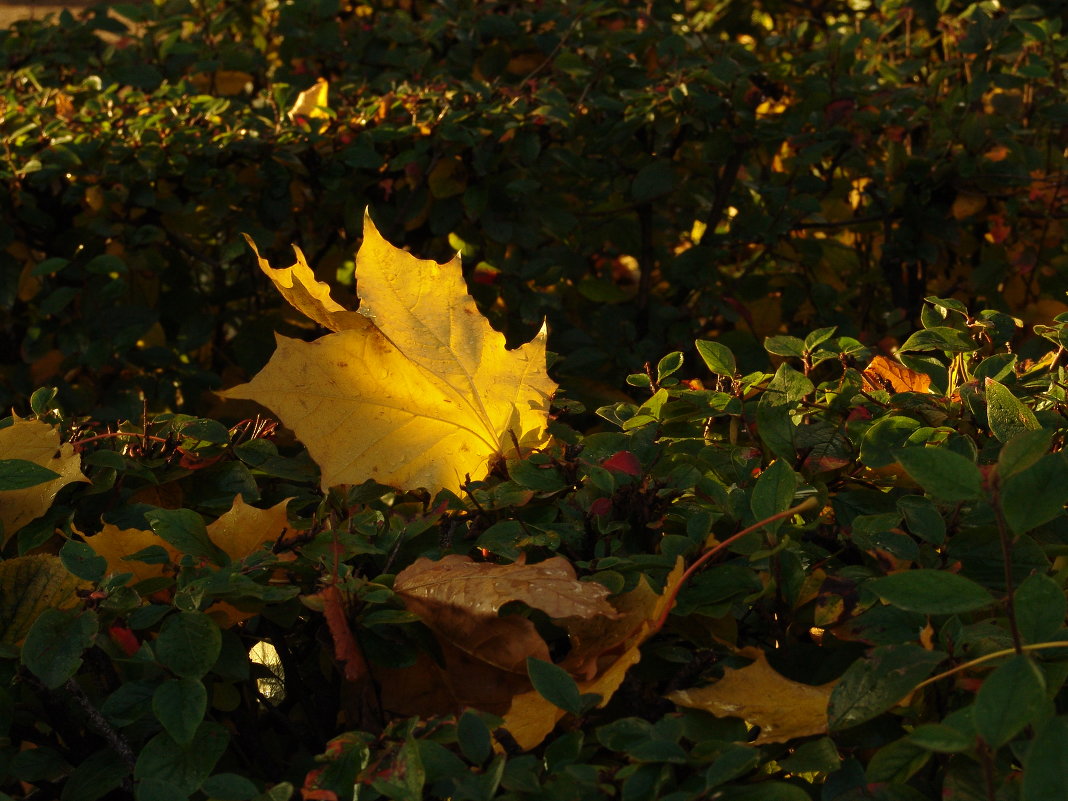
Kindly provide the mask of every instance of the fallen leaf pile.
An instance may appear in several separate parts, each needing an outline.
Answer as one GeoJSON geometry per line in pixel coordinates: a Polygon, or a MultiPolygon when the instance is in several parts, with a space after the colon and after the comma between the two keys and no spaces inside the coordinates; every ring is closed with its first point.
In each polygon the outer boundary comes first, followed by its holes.
{"type": "Polygon", "coordinates": [[[364,239],[355,262],[360,309],[351,312],[331,298],[328,286],[318,281],[299,250],[295,265],[275,270],[257,253],[260,267],[290,304],[314,321],[334,332],[310,343],[278,336],[278,348],[268,364],[251,382],[226,391],[225,396],[262,402],[293,430],[322,470],[322,487],[373,480],[397,487],[459,490],[468,477],[484,476],[493,458],[512,448],[512,437],[527,445],[539,442],[546,424],[549,401],[556,387],[545,372],[545,329],[520,349],[506,350],[504,337],[490,326],[466,291],[458,256],[446,265],[419,259],[390,245],[365,216],[364,239]]]}

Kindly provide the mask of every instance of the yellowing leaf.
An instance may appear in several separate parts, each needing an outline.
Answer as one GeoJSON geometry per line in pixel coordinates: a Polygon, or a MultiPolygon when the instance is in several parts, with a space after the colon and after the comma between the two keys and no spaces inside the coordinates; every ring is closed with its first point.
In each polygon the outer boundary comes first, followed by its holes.
{"type": "Polygon", "coordinates": [[[80,471],[80,459],[71,444],[61,444],[58,430],[41,421],[16,419],[12,425],[0,430],[0,459],[19,459],[33,462],[58,474],[56,479],[24,489],[0,491],[0,523],[3,527],[2,544],[25,525],[46,512],[61,488],[74,481],[87,481],[80,471]]]}
{"type": "Polygon", "coordinates": [[[126,558],[153,545],[164,548],[172,562],[177,560],[180,555],[176,549],[151,530],[133,529],[121,529],[111,524],[105,524],[101,531],[87,538],[85,542],[99,555],[107,561],[106,576],[128,573],[133,575],[128,583],[135,583],[164,575],[166,565],[148,563],[126,558]]]}
{"type": "Polygon", "coordinates": [[[329,83],[323,78],[319,78],[315,84],[304,91],[300,92],[294,104],[288,113],[289,120],[294,121],[299,117],[311,118],[330,119],[331,115],[325,110],[328,106],[328,99],[329,83]]]}
{"type": "Polygon", "coordinates": [[[931,381],[930,377],[906,367],[897,361],[877,354],[863,372],[863,388],[869,392],[873,391],[888,390],[895,393],[913,392],[922,393],[928,393],[931,381]]]}
{"type": "MultiPolygon", "coordinates": [[[[684,575],[685,565],[681,557],[668,577],[664,591],[659,595],[654,592],[643,577],[636,589],[612,601],[619,614],[616,620],[580,621],[564,621],[572,641],[572,651],[562,665],[575,675],[581,693],[595,693],[603,696],[599,706],[606,705],[622,682],[628,670],[641,659],[640,647],[656,630],[654,625],[671,601],[672,593],[684,575]]],[[[526,750],[538,746],[566,713],[532,690],[515,696],[504,718],[504,726],[519,746],[526,750]]]]}
{"type": "Polygon", "coordinates": [[[803,684],[787,679],[770,667],[763,651],[756,649],[743,649],[740,654],[756,659],[752,664],[737,670],[728,669],[722,679],[707,687],[674,692],[667,697],[680,706],[702,709],[720,717],[739,717],[751,725],[760,727],[760,732],[753,745],[785,742],[791,739],[826,733],[828,729],[827,708],[830,695],[836,681],[817,686],[803,684]]]}
{"type": "Polygon", "coordinates": [[[40,613],[49,608],[62,609],[70,608],[80,603],[75,591],[90,585],[70,574],[64,567],[58,557],[52,555],[34,554],[0,562],[0,643],[9,646],[19,645],[40,613]]]}
{"type": "Polygon", "coordinates": [[[267,542],[277,541],[290,528],[286,511],[289,498],[267,509],[263,510],[247,505],[239,493],[235,497],[232,508],[207,527],[207,533],[212,542],[229,556],[234,561],[240,561],[257,551],[267,542]]]}
{"type": "Polygon", "coordinates": [[[492,458],[510,448],[512,437],[528,443],[539,440],[546,424],[549,400],[556,387],[545,372],[545,330],[521,348],[506,350],[504,337],[490,326],[467,293],[458,257],[445,265],[419,259],[388,244],[366,216],[363,242],[355,263],[361,307],[355,315],[331,299],[327,288],[317,281],[301,255],[292,267],[278,271],[261,261],[261,266],[295,308],[337,332],[310,343],[278,337],[278,349],[268,364],[250,383],[226,391],[226,397],[256,400],[274,411],[296,434],[322,469],[322,487],[373,480],[398,487],[460,490],[467,477],[484,476],[492,458]]]}

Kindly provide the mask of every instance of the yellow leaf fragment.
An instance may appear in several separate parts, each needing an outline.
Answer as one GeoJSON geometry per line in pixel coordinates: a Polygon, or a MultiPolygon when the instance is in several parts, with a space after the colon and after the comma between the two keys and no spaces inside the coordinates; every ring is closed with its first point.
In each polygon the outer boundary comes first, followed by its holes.
{"type": "Polygon", "coordinates": [[[0,562],[0,643],[9,647],[20,644],[39,615],[47,608],[66,609],[78,604],[77,590],[90,586],[87,582],[80,580],[68,572],[56,555],[34,554],[0,562]]]}
{"type": "Polygon", "coordinates": [[[325,78],[319,78],[314,85],[299,93],[293,106],[288,112],[289,121],[296,121],[297,117],[311,118],[330,119],[332,115],[327,112],[329,85],[325,78]]]}
{"type": "Polygon", "coordinates": [[[71,444],[61,444],[58,430],[41,421],[15,418],[13,425],[0,430],[0,459],[19,459],[33,462],[58,474],[56,479],[24,489],[0,491],[0,523],[3,527],[2,545],[23,526],[47,512],[60,488],[76,481],[89,481],[81,474],[81,461],[71,444]]]}
{"type": "Polygon", "coordinates": [[[290,499],[285,500],[265,510],[247,505],[240,494],[236,494],[232,508],[206,527],[209,539],[235,562],[242,560],[259,550],[265,543],[276,541],[290,529],[286,508],[290,499]]]}
{"type": "Polygon", "coordinates": [[[105,524],[101,531],[87,538],[86,542],[98,555],[103,557],[107,563],[106,576],[128,573],[133,575],[128,583],[136,583],[152,578],[163,576],[166,565],[157,563],[153,564],[127,558],[151,546],[161,546],[167,553],[171,562],[175,561],[181,556],[177,550],[151,530],[133,529],[121,529],[111,524],[105,524]]]}
{"type": "Polygon", "coordinates": [[[707,687],[678,691],[668,695],[668,699],[681,706],[705,710],[718,717],[736,717],[744,719],[749,725],[761,727],[759,735],[751,744],[781,743],[796,738],[828,733],[827,706],[831,692],[837,680],[818,686],[804,684],[787,679],[770,667],[763,651],[756,649],[743,649],[740,654],[756,659],[752,664],[737,670],[728,669],[722,679],[707,687]]]}
{"type": "Polygon", "coordinates": [[[446,265],[419,259],[388,244],[365,216],[364,239],[355,263],[361,305],[356,316],[332,300],[298,253],[298,263],[282,271],[260,264],[293,306],[335,332],[311,343],[278,337],[278,349],[266,367],[252,381],[223,393],[228,397],[255,400],[273,410],[295,433],[321,468],[323,488],[373,480],[398,487],[460,490],[466,479],[484,476],[493,457],[512,447],[512,437],[527,443],[539,441],[547,421],[549,400],[557,385],[545,373],[545,329],[523,347],[507,351],[504,337],[481,316],[465,287],[458,256],[446,265]]]}

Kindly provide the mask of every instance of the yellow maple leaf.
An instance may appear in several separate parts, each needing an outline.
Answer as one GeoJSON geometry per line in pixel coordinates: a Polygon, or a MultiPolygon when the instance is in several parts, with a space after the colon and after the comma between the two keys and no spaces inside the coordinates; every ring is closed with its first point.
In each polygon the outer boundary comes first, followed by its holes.
{"type": "Polygon", "coordinates": [[[0,523],[3,527],[2,544],[25,525],[46,512],[61,488],[75,481],[89,481],[81,474],[81,461],[71,444],[61,444],[59,430],[46,423],[35,420],[24,420],[16,417],[12,425],[0,430],[0,459],[16,459],[29,461],[53,471],[58,477],[52,480],[23,489],[0,491],[0,523]]]}
{"type": "Polygon", "coordinates": [[[527,444],[539,441],[547,421],[549,400],[557,385],[545,373],[545,328],[528,344],[508,351],[504,337],[489,325],[466,290],[458,256],[444,264],[419,259],[389,244],[365,215],[364,238],[356,259],[360,309],[353,313],[331,299],[327,286],[317,281],[298,249],[296,265],[278,271],[259,258],[260,266],[295,308],[335,332],[310,343],[278,336],[278,348],[265,368],[250,382],[224,392],[227,397],[254,400],[270,408],[298,436],[322,470],[322,487],[373,480],[398,487],[460,490],[467,477],[478,478],[487,472],[492,458],[511,447],[512,436],[527,444]]]}
{"type": "Polygon", "coordinates": [[[328,103],[329,84],[325,79],[320,77],[314,85],[299,93],[296,100],[287,115],[291,121],[295,121],[299,117],[310,118],[330,119],[332,115],[327,111],[328,103]]]}
{"type": "Polygon", "coordinates": [[[760,732],[753,745],[786,742],[791,739],[828,733],[827,706],[831,692],[837,680],[818,686],[804,684],[785,678],[770,666],[763,651],[754,647],[739,650],[741,655],[755,659],[753,663],[741,669],[727,669],[722,679],[706,687],[677,691],[666,696],[680,706],[702,709],[718,717],[736,717],[744,719],[750,725],[760,727],[760,732]]]}

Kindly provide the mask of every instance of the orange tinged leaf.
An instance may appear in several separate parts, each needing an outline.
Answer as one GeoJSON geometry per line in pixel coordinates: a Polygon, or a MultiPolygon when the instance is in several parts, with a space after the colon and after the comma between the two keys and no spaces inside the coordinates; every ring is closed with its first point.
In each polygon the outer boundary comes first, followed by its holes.
{"type": "Polygon", "coordinates": [[[107,563],[106,575],[131,573],[132,577],[129,583],[135,583],[164,575],[166,564],[152,564],[127,558],[151,546],[161,546],[168,554],[171,562],[179,559],[179,552],[172,546],[151,530],[133,529],[121,529],[111,524],[105,524],[100,532],[86,539],[87,544],[100,556],[104,557],[107,563]]]}
{"type": "Polygon", "coordinates": [[[332,584],[327,586],[318,595],[322,598],[324,615],[333,640],[335,657],[343,666],[343,674],[346,680],[355,681],[367,675],[367,665],[349,624],[342,597],[338,587],[332,584]]]}
{"type": "Polygon", "coordinates": [[[366,216],[363,243],[355,261],[361,307],[353,313],[331,299],[327,286],[317,281],[301,255],[292,267],[276,271],[260,259],[260,265],[294,307],[334,332],[312,343],[278,337],[278,349],[268,364],[250,383],[226,391],[226,397],[256,400],[272,409],[298,436],[322,470],[322,487],[363,482],[369,478],[397,487],[460,490],[468,477],[485,475],[493,458],[511,449],[512,437],[532,445],[540,440],[546,424],[549,400],[556,387],[545,372],[545,330],[520,349],[506,350],[504,337],[483,318],[465,288],[458,257],[445,265],[419,259],[387,243],[366,216]]]}
{"type": "Polygon", "coordinates": [[[314,85],[299,93],[297,98],[287,115],[291,121],[296,121],[298,117],[310,118],[330,119],[331,115],[325,110],[328,106],[329,83],[323,78],[319,78],[314,85]]]}
{"type": "Polygon", "coordinates": [[[863,389],[868,392],[886,390],[896,393],[913,392],[928,393],[931,381],[930,377],[912,370],[896,361],[883,356],[877,355],[863,372],[863,389]]]}
{"type": "Polygon", "coordinates": [[[751,725],[760,727],[760,732],[753,745],[787,742],[792,739],[827,733],[827,706],[831,692],[837,680],[819,686],[807,685],[787,679],[770,667],[763,651],[753,648],[739,650],[740,655],[756,660],[742,669],[728,669],[722,679],[707,687],[678,691],[667,697],[680,706],[701,709],[719,717],[739,717],[751,725]]]}
{"type": "Polygon", "coordinates": [[[264,510],[247,505],[240,494],[236,494],[232,508],[206,527],[207,533],[212,542],[222,550],[234,561],[240,561],[257,551],[266,543],[276,541],[290,529],[286,508],[290,499],[286,499],[272,507],[264,510]]]}
{"type": "Polygon", "coordinates": [[[29,522],[42,515],[49,509],[57,493],[66,485],[76,481],[87,482],[80,469],[81,461],[70,443],[61,444],[58,430],[41,421],[20,419],[16,417],[12,425],[0,430],[0,459],[19,459],[33,462],[58,474],[58,478],[24,489],[0,491],[0,523],[2,527],[2,544],[29,522]]]}

